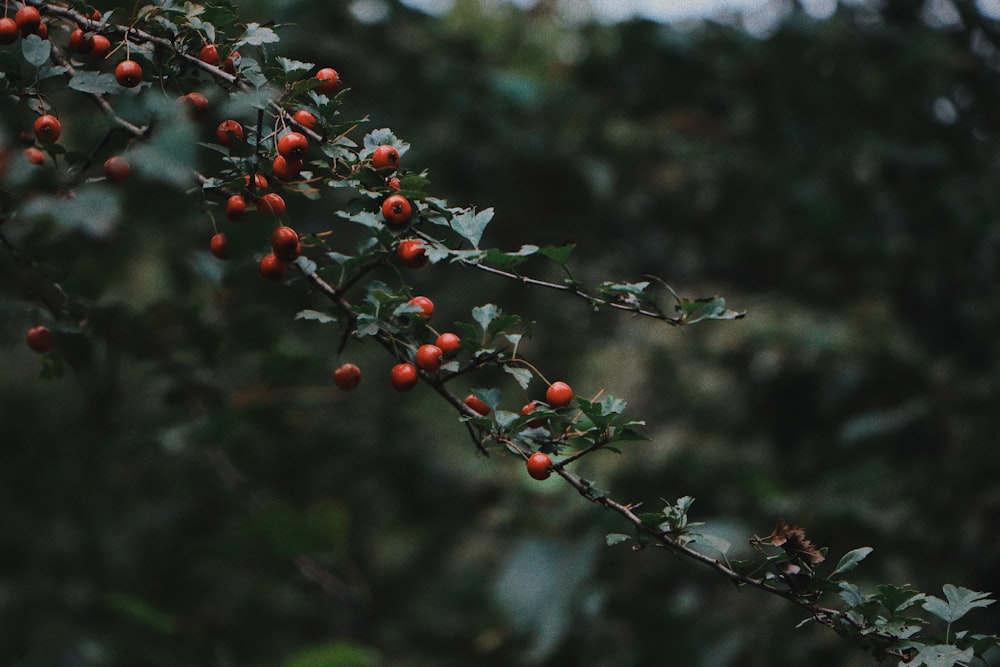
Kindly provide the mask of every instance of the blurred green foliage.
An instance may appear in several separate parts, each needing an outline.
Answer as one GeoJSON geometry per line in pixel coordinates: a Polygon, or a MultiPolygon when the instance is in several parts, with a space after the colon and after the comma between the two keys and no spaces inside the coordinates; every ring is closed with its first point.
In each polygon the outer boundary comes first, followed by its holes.
{"type": "MultiPolygon", "coordinates": [[[[962,24],[931,25],[921,3],[892,0],[879,10],[854,3],[819,21],[797,9],[765,40],[716,23],[694,29],[636,21],[614,26],[565,23],[549,2],[528,10],[463,1],[439,20],[387,1],[380,21],[361,23],[346,3],[243,3],[242,19],[280,23],[285,56],[337,67],[350,89],[348,111],[411,142],[404,166],[428,169],[433,191],[453,202],[497,209],[483,247],[577,242],[572,262],[580,278],[635,280],[652,273],[685,293],[721,293],[748,318],[678,331],[452,266],[427,267],[406,277],[437,302],[436,322],[468,320],[471,307],[490,301],[537,324],[523,351],[551,377],[569,378],[582,396],[605,389],[626,399],[652,440],[581,461],[582,472],[624,501],[650,503],[687,494],[699,498],[692,513],[743,552],[781,516],[801,525],[834,556],[866,544],[876,549],[857,571],[858,583],[908,583],[934,593],[947,581],[979,590],[1000,591],[1000,449],[998,120],[1000,96],[995,26],[961,1],[962,24]]],[[[0,230],[35,266],[26,272],[5,248],[0,256],[2,462],[0,488],[0,661],[8,665],[270,665],[331,667],[461,665],[863,665],[872,660],[827,630],[805,626],[790,604],[733,588],[710,572],[659,553],[604,547],[604,534],[625,528],[554,479],[538,484],[509,456],[478,456],[451,409],[426,390],[399,396],[385,381],[391,363],[380,350],[350,343],[341,357],[365,369],[360,389],[347,395],[331,384],[340,337],[333,327],[291,319],[298,309],[323,307],[313,294],[263,283],[250,259],[220,265],[205,252],[212,222],[151,159],[125,188],[98,187],[71,204],[44,197],[26,204],[53,217],[0,230]],[[24,331],[62,301],[51,280],[87,307],[86,331],[56,322],[58,355],[41,361],[23,345],[24,331]]],[[[314,232],[336,224],[327,211],[288,198],[297,229],[314,232]]],[[[66,130],[68,145],[87,146],[104,131],[97,115],[66,130]]],[[[10,142],[31,115],[4,101],[4,129],[10,142]]],[[[499,383],[512,411],[524,398],[509,378],[483,377],[469,387],[499,383]]],[[[988,608],[969,616],[975,630],[997,631],[999,610],[988,608]]],[[[5,187],[24,181],[24,165],[10,152],[5,187]]]]}

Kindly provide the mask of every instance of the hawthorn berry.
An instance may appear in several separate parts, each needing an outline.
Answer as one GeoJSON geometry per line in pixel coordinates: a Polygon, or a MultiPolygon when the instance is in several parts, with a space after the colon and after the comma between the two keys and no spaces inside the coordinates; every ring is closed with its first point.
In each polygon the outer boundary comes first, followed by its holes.
{"type": "Polygon", "coordinates": [[[410,363],[400,363],[392,367],[390,374],[390,383],[396,390],[401,392],[410,390],[416,385],[419,379],[416,367],[410,363]]]}
{"type": "Polygon", "coordinates": [[[387,181],[387,185],[391,191],[392,190],[396,191],[400,190],[401,185],[399,177],[392,177],[387,181]]]}
{"type": "Polygon", "coordinates": [[[473,394],[469,394],[464,400],[464,404],[472,410],[482,416],[486,416],[491,412],[491,408],[483,401],[473,394]]]}
{"type": "Polygon", "coordinates": [[[24,5],[15,14],[14,20],[23,37],[37,32],[41,24],[41,15],[38,9],[30,5],[24,5]]]}
{"type": "Polygon", "coordinates": [[[89,55],[92,59],[99,60],[104,59],[110,51],[111,47],[111,43],[109,39],[103,35],[94,35],[91,40],[91,48],[89,55]]]}
{"type": "Polygon", "coordinates": [[[231,148],[233,145],[233,139],[240,140],[244,139],[244,129],[240,123],[231,119],[227,119],[218,125],[216,132],[216,138],[221,145],[231,148]]]}
{"type": "Polygon", "coordinates": [[[33,128],[37,139],[43,143],[52,143],[57,141],[61,134],[61,123],[56,117],[47,114],[39,117],[35,120],[33,128]]]}
{"type": "Polygon", "coordinates": [[[314,114],[304,109],[296,110],[292,115],[292,119],[303,127],[309,130],[315,130],[317,124],[317,120],[314,114]]]}
{"type": "Polygon", "coordinates": [[[221,260],[225,260],[229,259],[228,242],[227,236],[223,233],[217,233],[210,239],[210,249],[212,254],[217,258],[221,260]]]}
{"type": "Polygon", "coordinates": [[[393,168],[397,168],[400,160],[400,155],[397,149],[390,145],[380,145],[375,150],[372,156],[372,165],[374,169],[393,168]]]}
{"type": "Polygon", "coordinates": [[[93,49],[93,37],[88,35],[82,28],[76,28],[69,34],[68,47],[72,52],[80,54],[87,54],[93,49]]]}
{"type": "Polygon", "coordinates": [[[266,193],[258,200],[257,205],[258,211],[277,217],[284,215],[286,208],[284,199],[276,193],[266,193]]]}
{"type": "Polygon", "coordinates": [[[229,74],[235,74],[237,67],[241,57],[238,51],[233,51],[225,60],[222,67],[225,72],[229,74]]]}
{"type": "Polygon", "coordinates": [[[461,341],[458,335],[448,332],[440,334],[436,339],[434,344],[441,349],[444,354],[447,355],[458,351],[461,347],[461,341]]]}
{"type": "Polygon", "coordinates": [[[419,307],[422,311],[413,315],[426,319],[428,318],[434,313],[434,305],[431,299],[425,296],[417,296],[409,299],[409,304],[419,307]]]}
{"type": "Polygon", "coordinates": [[[267,254],[261,260],[259,266],[262,276],[267,279],[273,281],[280,281],[286,276],[288,265],[274,254],[267,254]]]}
{"type": "Polygon", "coordinates": [[[277,150],[279,155],[289,160],[301,160],[308,148],[308,140],[303,134],[296,132],[289,132],[281,137],[277,143],[277,150]]]}
{"type": "Polygon", "coordinates": [[[40,165],[44,164],[45,158],[44,153],[36,147],[32,146],[25,149],[23,153],[26,160],[33,165],[40,165]]]}
{"type": "Polygon", "coordinates": [[[104,172],[108,180],[115,183],[121,182],[127,179],[130,173],[130,165],[126,158],[122,156],[113,156],[105,161],[103,165],[104,172]]]}
{"type": "Polygon", "coordinates": [[[118,83],[124,87],[129,88],[135,88],[142,82],[142,68],[135,60],[124,60],[117,65],[115,71],[115,77],[118,83]]]}
{"type": "MultiPolygon", "coordinates": [[[[526,416],[530,414],[540,407],[542,405],[537,401],[530,401],[530,402],[521,407],[520,413],[522,416],[526,416]]],[[[528,427],[533,428],[538,428],[544,426],[546,420],[544,419],[538,419],[532,420],[527,423],[528,427]]]]}
{"type": "Polygon", "coordinates": [[[391,226],[402,226],[406,224],[410,218],[412,213],[412,207],[409,201],[403,196],[399,194],[394,194],[387,197],[383,202],[381,206],[381,212],[387,223],[391,226]]]}
{"type": "Polygon", "coordinates": [[[283,261],[288,262],[294,261],[300,255],[301,249],[298,233],[290,227],[286,226],[279,226],[272,232],[271,239],[272,250],[277,257],[283,261]]]}
{"type": "MultiPolygon", "coordinates": [[[[268,187],[268,180],[264,175],[260,173],[256,173],[253,179],[254,187],[260,189],[268,187]]],[[[249,175],[244,175],[244,182],[245,186],[249,188],[251,180],[249,175]]]]}
{"type": "Polygon", "coordinates": [[[317,90],[325,95],[334,95],[339,91],[340,85],[340,78],[338,72],[331,68],[322,68],[316,73],[315,78],[321,82],[317,87],[317,90]]]}
{"type": "Polygon", "coordinates": [[[48,351],[52,348],[53,340],[53,333],[49,328],[43,325],[39,325],[31,328],[27,331],[26,342],[30,349],[40,354],[48,351]]]}
{"type": "Polygon", "coordinates": [[[178,101],[188,106],[189,117],[195,120],[200,119],[204,115],[207,110],[209,102],[206,96],[198,92],[192,92],[178,98],[178,101]]]}
{"type": "Polygon", "coordinates": [[[418,269],[426,265],[428,259],[426,255],[423,242],[417,239],[407,239],[400,242],[397,248],[397,256],[400,262],[405,266],[412,269],[418,269]]]}
{"type": "Polygon", "coordinates": [[[0,44],[8,45],[14,43],[18,36],[19,30],[15,20],[5,16],[4,18],[0,18],[0,44]]]}
{"type": "Polygon", "coordinates": [[[345,391],[352,391],[358,386],[362,378],[360,370],[358,366],[352,363],[344,363],[335,370],[333,375],[335,384],[341,389],[345,391]]]}
{"type": "Polygon", "coordinates": [[[526,465],[528,473],[532,478],[540,481],[547,479],[550,475],[551,458],[547,454],[540,452],[535,452],[526,460],[526,465]]]}
{"type": "Polygon", "coordinates": [[[443,362],[443,351],[435,345],[430,344],[420,345],[415,354],[415,361],[417,366],[426,372],[431,373],[437,372],[440,368],[443,362]]]}
{"type": "Polygon", "coordinates": [[[198,57],[202,62],[211,65],[216,65],[220,59],[217,46],[214,44],[207,44],[201,48],[198,57]]]}
{"type": "Polygon", "coordinates": [[[237,220],[241,218],[247,207],[246,199],[240,195],[233,195],[228,198],[226,205],[226,217],[233,221],[237,220]]]}
{"type": "Polygon", "coordinates": [[[303,165],[302,160],[296,159],[287,159],[281,155],[277,155],[272,164],[272,170],[275,176],[282,181],[290,181],[297,178],[303,165]]]}
{"type": "Polygon", "coordinates": [[[546,402],[551,406],[555,408],[563,407],[569,404],[573,398],[573,390],[567,383],[560,381],[556,381],[550,385],[546,392],[546,402]]]}

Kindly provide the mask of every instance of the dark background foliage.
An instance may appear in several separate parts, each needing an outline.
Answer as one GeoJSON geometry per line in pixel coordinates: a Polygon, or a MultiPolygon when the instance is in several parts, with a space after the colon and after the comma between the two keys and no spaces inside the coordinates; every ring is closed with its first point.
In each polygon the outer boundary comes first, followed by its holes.
{"type": "MultiPolygon", "coordinates": [[[[994,26],[963,2],[961,23],[943,22],[921,3],[895,1],[878,10],[854,3],[819,21],[795,6],[771,35],[752,37],[732,25],[669,26],[638,20],[616,25],[566,23],[550,2],[525,10],[463,1],[438,19],[387,1],[379,21],[360,22],[347,3],[243,3],[242,19],[283,23],[280,51],[291,57],[337,67],[350,89],[346,111],[411,142],[404,166],[428,170],[433,192],[455,204],[497,208],[484,242],[501,247],[574,241],[574,271],[586,282],[657,275],[685,295],[723,294],[747,319],[675,330],[455,267],[435,266],[405,276],[438,303],[437,322],[468,320],[470,307],[490,301],[537,323],[526,353],[552,378],[569,379],[584,396],[604,390],[625,398],[653,441],[588,458],[580,467],[618,498],[658,508],[661,498],[695,495],[694,515],[746,555],[749,537],[768,534],[779,516],[804,526],[833,559],[859,545],[876,548],[857,573],[861,584],[908,583],[934,593],[947,581],[978,590],[1000,590],[998,408],[998,83],[994,26]]],[[[604,534],[625,527],[557,481],[534,483],[512,457],[479,457],[450,409],[428,391],[397,395],[384,380],[391,363],[380,349],[352,342],[342,355],[364,367],[364,382],[352,395],[332,387],[339,331],[292,318],[297,310],[322,306],[312,294],[263,283],[248,256],[221,267],[204,251],[212,226],[195,199],[154,169],[141,169],[125,189],[94,185],[96,207],[113,221],[110,234],[43,222],[1,229],[21,255],[39,262],[27,273],[6,249],[0,256],[2,462],[0,475],[0,659],[8,665],[649,665],[864,665],[871,659],[824,628],[796,628],[801,612],[659,552],[604,546],[604,534]],[[65,320],[56,324],[62,376],[24,347],[24,331],[37,320],[50,323],[51,280],[89,306],[86,337],[65,320]]],[[[289,202],[297,229],[350,234],[325,206],[289,202]]],[[[5,101],[3,120],[9,143],[31,115],[5,101]]],[[[499,383],[511,410],[524,398],[511,381],[485,375],[474,386],[499,383]]],[[[977,631],[998,629],[993,608],[969,616],[977,631]]],[[[24,179],[13,150],[4,177],[9,191],[24,179]]],[[[545,265],[527,265],[540,276],[562,278],[545,265]]],[[[79,123],[66,142],[88,143],[79,123]]]]}

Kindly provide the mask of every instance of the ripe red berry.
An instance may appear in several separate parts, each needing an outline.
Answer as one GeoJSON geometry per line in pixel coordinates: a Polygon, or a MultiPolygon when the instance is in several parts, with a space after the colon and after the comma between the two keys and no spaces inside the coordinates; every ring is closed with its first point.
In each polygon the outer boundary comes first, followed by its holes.
{"type": "Polygon", "coordinates": [[[458,351],[461,347],[460,337],[453,333],[446,332],[440,334],[436,339],[434,344],[441,349],[444,354],[447,355],[458,351]]]}
{"type": "Polygon", "coordinates": [[[301,109],[294,112],[292,116],[293,120],[303,127],[310,130],[315,130],[317,124],[317,120],[314,114],[304,109],[301,109]]]}
{"type": "Polygon", "coordinates": [[[18,36],[19,30],[15,20],[8,17],[0,18],[0,44],[8,45],[14,43],[18,36]]]}
{"type": "Polygon", "coordinates": [[[241,218],[247,207],[246,199],[240,195],[231,195],[227,201],[226,208],[226,217],[234,221],[241,218]]]}
{"type": "Polygon", "coordinates": [[[43,21],[39,25],[39,26],[35,32],[40,38],[44,40],[48,39],[49,28],[47,23],[43,21]]]}
{"type": "Polygon", "coordinates": [[[39,117],[35,120],[33,128],[37,139],[43,143],[52,143],[58,140],[61,134],[61,124],[57,118],[51,115],[46,114],[39,117]]]}
{"type": "Polygon", "coordinates": [[[14,20],[22,35],[26,35],[37,32],[41,23],[41,16],[38,9],[29,5],[24,5],[15,14],[14,20]]]}
{"type": "Polygon", "coordinates": [[[36,165],[40,165],[44,164],[45,156],[41,150],[33,146],[25,149],[24,152],[25,159],[31,164],[36,165]]]}
{"type": "Polygon", "coordinates": [[[308,148],[308,140],[303,134],[296,132],[289,132],[281,137],[277,143],[277,150],[280,155],[287,159],[294,160],[301,160],[306,153],[308,148]]]}
{"type": "Polygon", "coordinates": [[[334,383],[341,389],[345,391],[352,391],[358,386],[361,380],[361,372],[358,366],[352,363],[344,363],[334,371],[334,383]]]}
{"type": "Polygon", "coordinates": [[[178,97],[178,102],[185,104],[188,109],[189,117],[194,120],[200,119],[206,113],[208,106],[208,99],[202,94],[198,92],[192,92],[185,95],[178,97]]]}
{"type": "Polygon", "coordinates": [[[257,201],[257,207],[258,211],[277,217],[284,215],[286,208],[284,200],[281,196],[276,193],[266,193],[257,201]]]}
{"type": "MultiPolygon", "coordinates": [[[[526,416],[530,414],[541,406],[538,401],[531,401],[523,406],[520,411],[521,416],[526,416]]],[[[538,428],[544,426],[546,420],[544,419],[536,419],[528,422],[527,425],[531,428],[538,428]]]]}
{"type": "Polygon", "coordinates": [[[229,119],[219,124],[216,130],[216,138],[221,145],[228,147],[232,147],[234,142],[234,136],[236,140],[242,140],[244,136],[244,131],[242,125],[235,120],[229,119]]]}
{"type": "Polygon", "coordinates": [[[45,353],[51,349],[53,341],[53,333],[47,326],[39,325],[29,329],[27,333],[26,340],[29,348],[38,353],[45,353]]]}
{"type": "Polygon", "coordinates": [[[537,480],[546,480],[551,474],[549,468],[551,464],[551,459],[548,455],[541,452],[535,452],[527,459],[526,463],[528,474],[533,478],[537,480]]]}
{"type": "Polygon", "coordinates": [[[217,258],[223,260],[229,259],[228,244],[228,237],[223,233],[217,233],[210,239],[210,249],[213,255],[217,258]]]}
{"type": "Polygon", "coordinates": [[[416,296],[409,300],[409,304],[419,307],[422,311],[418,313],[414,313],[417,317],[428,318],[434,313],[434,305],[431,299],[425,296],[416,296]]]}
{"type": "Polygon", "coordinates": [[[124,87],[129,88],[135,88],[142,82],[142,68],[136,61],[130,60],[124,60],[117,65],[115,71],[115,77],[118,83],[124,87]]]}
{"type": "MultiPolygon", "coordinates": [[[[268,188],[268,180],[264,175],[260,173],[255,173],[253,181],[254,187],[259,189],[268,188]]],[[[251,180],[248,174],[244,176],[244,185],[249,189],[251,180]]]]}
{"type": "Polygon", "coordinates": [[[277,178],[283,181],[291,181],[298,177],[303,164],[302,160],[296,159],[287,159],[281,155],[275,157],[272,166],[272,171],[277,178]]]}
{"type": "Polygon", "coordinates": [[[82,28],[76,28],[70,34],[68,44],[69,49],[74,53],[83,54],[89,53],[93,47],[93,37],[88,35],[82,28]]]}
{"type": "Polygon", "coordinates": [[[392,177],[387,181],[388,189],[396,191],[400,190],[400,179],[397,177],[392,177]]]}
{"type": "Polygon", "coordinates": [[[478,414],[484,416],[488,415],[491,411],[491,408],[483,401],[473,394],[469,394],[464,400],[464,404],[478,414]]]}
{"type": "Polygon", "coordinates": [[[417,239],[408,239],[401,241],[397,249],[397,256],[401,263],[411,269],[417,269],[422,267],[427,264],[428,259],[426,255],[423,242],[417,239]]]}
{"type": "Polygon", "coordinates": [[[390,376],[390,384],[398,391],[407,391],[413,388],[417,383],[419,379],[416,367],[412,364],[408,363],[401,363],[396,365],[391,369],[390,376]]]}
{"type": "Polygon", "coordinates": [[[222,67],[224,71],[230,74],[235,74],[237,67],[241,57],[238,51],[233,51],[225,60],[222,67]]]}
{"type": "Polygon", "coordinates": [[[558,381],[551,384],[546,392],[546,402],[551,406],[555,408],[563,407],[569,404],[573,398],[573,390],[566,382],[558,381]]]}
{"type": "Polygon", "coordinates": [[[130,165],[126,158],[122,156],[113,156],[105,161],[103,165],[103,169],[108,180],[115,183],[121,182],[127,179],[130,173],[130,165]]]}
{"type": "Polygon", "coordinates": [[[324,95],[334,95],[339,91],[340,85],[340,78],[338,72],[331,68],[322,68],[316,73],[315,78],[321,82],[316,89],[324,95]]]}
{"type": "Polygon", "coordinates": [[[273,254],[268,254],[261,259],[259,267],[264,278],[273,281],[279,281],[283,279],[287,272],[287,264],[273,254]]]}
{"type": "Polygon", "coordinates": [[[390,145],[380,145],[375,150],[372,156],[372,165],[375,169],[392,168],[397,168],[400,160],[400,155],[397,149],[390,145]]]}
{"type": "Polygon", "coordinates": [[[208,44],[201,48],[198,59],[210,65],[216,65],[220,59],[217,46],[214,44],[208,44]]]}
{"type": "Polygon", "coordinates": [[[381,212],[387,223],[391,226],[404,226],[410,218],[412,213],[412,207],[409,201],[403,196],[399,194],[393,194],[386,198],[381,205],[381,212]]]}
{"type": "Polygon", "coordinates": [[[294,261],[300,255],[301,249],[298,233],[290,227],[286,226],[279,226],[272,232],[271,239],[271,243],[274,254],[283,261],[288,262],[294,261]]]}
{"type": "Polygon", "coordinates": [[[111,44],[109,39],[103,35],[93,35],[91,42],[92,46],[89,55],[92,59],[99,60],[104,59],[110,51],[111,47],[111,44]]]}
{"type": "Polygon", "coordinates": [[[427,344],[420,346],[417,350],[415,356],[415,362],[418,367],[426,372],[431,373],[437,372],[440,368],[443,362],[443,351],[435,345],[427,344]]]}

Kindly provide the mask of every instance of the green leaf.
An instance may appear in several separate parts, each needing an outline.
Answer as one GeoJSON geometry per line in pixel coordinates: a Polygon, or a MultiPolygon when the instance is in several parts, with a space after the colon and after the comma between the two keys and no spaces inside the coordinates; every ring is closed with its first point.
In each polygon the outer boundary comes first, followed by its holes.
{"type": "Polygon", "coordinates": [[[517,252],[506,252],[495,249],[489,249],[481,259],[486,262],[501,268],[511,268],[522,263],[529,257],[537,253],[539,249],[538,246],[530,245],[523,245],[517,252]]]}
{"type": "Polygon", "coordinates": [[[836,567],[829,577],[832,577],[847,572],[853,569],[874,550],[870,547],[860,547],[847,553],[841,558],[836,567]]]}
{"type": "Polygon", "coordinates": [[[316,64],[310,63],[279,56],[277,59],[283,70],[286,75],[292,75],[293,78],[298,78],[309,73],[316,64]]]}
{"type": "Polygon", "coordinates": [[[633,539],[630,535],[618,533],[610,533],[606,535],[606,542],[608,546],[613,546],[633,539]]]}
{"type": "Polygon", "coordinates": [[[348,643],[335,642],[311,647],[299,650],[284,660],[281,667],[374,667],[379,664],[380,658],[378,652],[373,649],[348,643]]]}
{"type": "Polygon", "coordinates": [[[695,544],[705,545],[718,552],[723,555],[727,553],[731,546],[731,543],[727,540],[718,536],[699,533],[693,534],[695,544]]]}
{"type": "Polygon", "coordinates": [[[176,627],[175,619],[167,613],[157,608],[150,603],[136,596],[122,592],[110,592],[105,595],[104,601],[107,606],[138,624],[154,630],[165,635],[172,633],[176,627]]]}
{"type": "Polygon", "coordinates": [[[491,409],[495,410],[499,406],[502,396],[501,391],[496,388],[476,388],[471,390],[471,393],[488,405],[491,409]]]}
{"type": "Polygon", "coordinates": [[[947,623],[951,623],[958,620],[974,608],[990,606],[996,600],[988,599],[989,593],[978,592],[962,587],[957,587],[951,584],[944,584],[943,589],[946,601],[934,596],[927,596],[922,606],[924,610],[933,614],[947,623]]]}
{"type": "Polygon", "coordinates": [[[90,94],[102,94],[120,90],[121,86],[117,82],[113,74],[109,73],[101,73],[94,71],[77,71],[69,81],[68,86],[73,89],[82,92],[90,94]]]}
{"type": "Polygon", "coordinates": [[[51,43],[47,40],[42,40],[38,35],[30,34],[22,40],[22,53],[26,61],[38,68],[48,61],[51,53],[51,43]]]}
{"type": "Polygon", "coordinates": [[[504,371],[513,377],[518,383],[523,390],[527,390],[528,387],[533,377],[531,371],[522,367],[513,366],[508,364],[503,366],[504,371]]]}
{"type": "Polygon", "coordinates": [[[900,612],[917,603],[922,601],[927,597],[924,593],[907,588],[898,587],[890,585],[881,585],[877,587],[878,593],[878,598],[886,609],[894,613],[900,612]]]}
{"type": "Polygon", "coordinates": [[[861,592],[857,586],[848,582],[841,582],[839,586],[840,590],[839,596],[844,603],[849,607],[855,607],[865,603],[867,599],[861,592]]]}
{"type": "Polygon", "coordinates": [[[972,648],[961,650],[956,646],[948,644],[940,644],[942,645],[927,646],[920,649],[915,657],[910,661],[899,664],[908,667],[952,667],[957,664],[968,664],[974,659],[974,652],[972,648]]]}
{"type": "Polygon", "coordinates": [[[464,210],[457,213],[452,219],[450,223],[451,228],[457,233],[466,239],[476,248],[478,248],[481,237],[487,226],[493,217],[494,213],[493,208],[488,208],[478,212],[471,210],[464,210]]]}
{"type": "Polygon", "coordinates": [[[706,319],[719,320],[731,320],[744,318],[745,312],[732,311],[726,307],[726,302],[723,297],[714,297],[692,300],[679,297],[676,309],[681,316],[681,324],[692,324],[706,319]]]}
{"type": "Polygon", "coordinates": [[[307,320],[316,321],[320,323],[332,323],[337,322],[337,318],[319,311],[306,309],[298,312],[295,316],[295,320],[307,320]]]}
{"type": "Polygon", "coordinates": [[[561,266],[565,266],[575,246],[572,242],[561,246],[544,246],[539,249],[537,253],[546,257],[561,266]]]}
{"type": "Polygon", "coordinates": [[[280,41],[280,38],[275,31],[268,27],[265,27],[255,22],[247,23],[246,30],[237,42],[237,45],[246,44],[254,46],[259,46],[269,43],[276,43],[280,41]]]}

